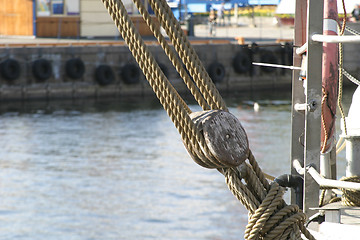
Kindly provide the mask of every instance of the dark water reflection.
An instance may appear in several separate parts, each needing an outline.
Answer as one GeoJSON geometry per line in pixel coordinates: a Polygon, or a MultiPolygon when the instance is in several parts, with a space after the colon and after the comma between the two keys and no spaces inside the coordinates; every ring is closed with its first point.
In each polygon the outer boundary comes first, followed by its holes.
{"type": "MultiPolygon", "coordinates": [[[[86,100],[73,102],[29,103],[0,104],[0,239],[242,239],[247,220],[247,211],[231,194],[224,183],[224,179],[217,171],[204,169],[194,163],[187,153],[175,128],[156,99],[127,100],[119,99],[108,101],[98,101],[86,100]]],[[[263,94],[259,96],[226,97],[231,112],[239,118],[247,132],[252,150],[261,166],[266,172],[275,176],[289,172],[290,105],[290,94],[263,94]],[[262,102],[260,112],[254,112],[249,99],[262,102]]]]}

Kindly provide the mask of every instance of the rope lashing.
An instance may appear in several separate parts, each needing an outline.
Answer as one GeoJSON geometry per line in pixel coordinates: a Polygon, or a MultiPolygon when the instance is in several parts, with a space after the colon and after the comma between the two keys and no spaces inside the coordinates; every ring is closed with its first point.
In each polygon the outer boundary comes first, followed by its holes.
{"type": "Polygon", "coordinates": [[[224,174],[227,183],[230,190],[233,194],[249,211],[249,221],[245,233],[245,239],[300,239],[300,231],[309,239],[314,239],[304,225],[307,216],[301,211],[297,205],[287,205],[282,198],[284,189],[275,182],[269,184],[251,152],[249,150],[248,161],[238,167],[219,170],[224,174]]]}
{"type": "Polygon", "coordinates": [[[274,239],[282,239],[286,236],[300,238],[300,231],[310,239],[314,239],[304,226],[305,216],[296,206],[287,207],[282,198],[282,189],[275,183],[269,184],[250,151],[246,134],[237,118],[229,113],[225,104],[198,57],[171,11],[165,0],[148,0],[158,20],[168,35],[178,56],[170,48],[161,34],[158,26],[153,23],[141,0],[133,0],[145,21],[158,39],[160,44],[201,107],[205,110],[201,112],[192,112],[163,73],[134,26],[127,13],[123,4],[120,0],[102,0],[114,22],[153,90],[180,134],[186,148],[196,163],[207,168],[214,168],[223,173],[230,190],[241,201],[254,217],[250,229],[246,239],[259,239],[268,236],[274,239]],[[192,81],[180,63],[179,57],[192,77],[192,81]],[[291,209],[294,214],[290,214],[287,209],[291,209]],[[247,169],[244,176],[243,168],[247,169]],[[269,206],[265,210],[263,206],[269,206]],[[255,229],[265,229],[268,231],[260,230],[255,229]],[[246,183],[242,183],[242,178],[246,183]],[[261,213],[264,209],[266,213],[261,213]]]}
{"type": "MultiPolygon", "coordinates": [[[[342,192],[341,196],[332,198],[328,203],[332,203],[341,201],[341,205],[345,206],[360,207],[360,191],[356,190],[341,188],[340,189],[342,192]]],[[[349,177],[344,177],[340,178],[340,181],[343,181],[360,183],[360,176],[351,176],[349,177]]],[[[321,208],[324,204],[325,205],[323,191],[320,197],[319,204],[321,208]]],[[[322,187],[320,186],[321,189],[333,189],[335,188],[327,187],[322,187]]]]}
{"type": "MultiPolygon", "coordinates": [[[[343,193],[341,197],[341,201],[342,205],[347,206],[353,206],[360,207],[360,191],[345,189],[341,189],[343,193]]],[[[351,182],[355,182],[360,183],[360,177],[358,176],[353,176],[349,177],[343,177],[339,180],[351,182]]]]}

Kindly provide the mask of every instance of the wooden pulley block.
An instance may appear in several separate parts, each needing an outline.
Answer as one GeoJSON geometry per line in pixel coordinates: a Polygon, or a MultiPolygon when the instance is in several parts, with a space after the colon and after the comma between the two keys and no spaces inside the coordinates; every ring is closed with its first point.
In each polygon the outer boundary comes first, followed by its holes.
{"type": "Polygon", "coordinates": [[[249,147],[247,135],[240,122],[235,116],[228,112],[221,110],[209,110],[211,111],[195,112],[190,114],[190,116],[199,130],[203,134],[206,143],[213,156],[220,162],[228,166],[237,167],[247,159],[249,152],[249,147]]]}

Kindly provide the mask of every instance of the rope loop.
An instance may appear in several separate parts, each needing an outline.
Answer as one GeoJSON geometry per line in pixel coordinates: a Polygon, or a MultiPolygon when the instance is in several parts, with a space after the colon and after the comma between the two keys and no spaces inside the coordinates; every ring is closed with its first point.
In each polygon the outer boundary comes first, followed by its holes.
{"type": "Polygon", "coordinates": [[[283,197],[284,189],[277,184],[274,181],[271,185],[270,190],[260,205],[256,210],[254,214],[249,217],[249,222],[246,228],[245,235],[245,239],[288,239],[292,236],[298,235],[299,229],[299,225],[303,225],[307,216],[299,210],[298,206],[294,205],[284,205],[283,197]]]}
{"type": "Polygon", "coordinates": [[[266,180],[264,175],[257,163],[253,154],[249,150],[248,159],[238,167],[234,168],[221,169],[220,171],[225,175],[226,182],[230,190],[234,195],[249,211],[249,219],[244,238],[247,240],[260,239],[301,239],[301,232],[307,239],[314,239],[311,234],[304,225],[307,216],[301,211],[297,205],[287,205],[283,199],[284,189],[275,182],[270,183],[266,180]]]}
{"type": "MultiPolygon", "coordinates": [[[[343,193],[341,199],[341,201],[342,205],[347,206],[349,206],[360,207],[360,191],[345,189],[341,189],[343,193]]],[[[349,177],[343,177],[339,180],[351,182],[355,182],[360,183],[360,177],[358,176],[353,176],[349,177]]]]}

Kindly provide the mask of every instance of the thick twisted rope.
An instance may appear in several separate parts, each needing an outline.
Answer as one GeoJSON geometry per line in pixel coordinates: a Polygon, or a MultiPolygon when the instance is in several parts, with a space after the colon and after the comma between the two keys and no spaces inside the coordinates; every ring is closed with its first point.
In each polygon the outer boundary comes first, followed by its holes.
{"type": "MultiPolygon", "coordinates": [[[[345,189],[341,189],[343,193],[341,199],[341,201],[342,205],[360,207],[360,191],[345,189]]],[[[360,183],[360,177],[358,176],[352,176],[350,177],[344,177],[339,180],[343,180],[341,181],[355,182],[360,183]]]]}
{"type": "Polygon", "coordinates": [[[148,0],[153,10],[159,21],[169,37],[181,60],[182,60],[194,81],[212,109],[216,109],[227,110],[226,105],[212,81],[199,58],[190,43],[186,36],[182,30],[180,25],[174,16],[170,8],[165,0],[148,0]]]}
{"type": "MultiPolygon", "coordinates": [[[[213,99],[218,104],[223,104],[223,109],[227,110],[225,104],[214,85],[209,91],[202,91],[200,94],[196,86],[184,69],[181,63],[160,32],[160,28],[152,21],[150,16],[146,9],[140,0],[134,0],[135,5],[136,5],[143,17],[145,21],[150,28],[154,35],[157,39],[172,63],[177,70],[187,86],[203,110],[209,110],[209,99],[213,99]],[[207,96],[208,102],[205,101],[201,94],[207,96]],[[214,99],[213,94],[217,97],[214,99]]],[[[213,168],[224,167],[224,165],[214,158],[210,152],[204,140],[201,136],[197,136],[196,140],[200,143],[204,155],[212,162],[204,167],[213,168]]],[[[213,85],[210,79],[207,83],[207,87],[213,85]]],[[[193,58],[197,58],[196,52],[193,57],[193,58]]],[[[198,85],[202,85],[201,81],[198,85]]],[[[206,159],[202,158],[205,162],[206,162],[206,159]]],[[[197,149],[198,153],[201,150],[197,149]]],[[[202,63],[200,62],[200,63],[202,67],[202,63]]]]}
{"type": "Polygon", "coordinates": [[[274,182],[269,184],[250,150],[248,159],[250,164],[244,164],[236,168],[232,168],[222,169],[222,172],[225,176],[226,182],[230,190],[234,195],[249,211],[249,221],[245,233],[245,239],[300,239],[300,231],[309,239],[314,239],[310,232],[305,228],[304,224],[307,216],[302,212],[297,205],[288,205],[284,202],[283,197],[284,189],[274,182]],[[242,183],[242,178],[246,182],[242,183]]]}
{"type": "MultiPolygon", "coordinates": [[[[332,203],[341,201],[341,205],[345,206],[360,207],[360,190],[356,190],[341,188],[339,189],[343,192],[342,193],[341,197],[335,197],[331,199],[328,203],[332,203]]],[[[343,177],[339,179],[342,181],[353,182],[360,183],[360,177],[358,176],[352,176],[348,177],[343,177]]],[[[324,195],[322,190],[322,193],[320,197],[319,204],[320,207],[324,205],[324,195]]],[[[321,189],[332,189],[334,188],[320,186],[321,189]]]]}
{"type": "MultiPolygon", "coordinates": [[[[225,165],[218,161],[210,152],[203,137],[196,128],[188,115],[189,109],[168,80],[162,72],[152,55],[136,30],[125,9],[121,1],[111,0],[103,0],[104,4],[122,36],[128,45],[130,50],[138,63],[150,85],[166,111],[178,130],[183,140],[184,144],[190,153],[196,163],[204,167],[213,168],[225,167],[225,165]]],[[[212,96],[208,99],[214,99],[212,96]]]]}
{"type": "MultiPolygon", "coordinates": [[[[249,164],[244,164],[236,168],[225,165],[214,157],[209,150],[202,135],[197,128],[189,115],[191,111],[163,73],[136,30],[120,0],[102,0],[118,29],[143,72],[150,85],[179,132],[189,153],[199,165],[210,168],[216,168],[225,175],[226,182],[233,193],[249,210],[251,218],[245,235],[247,239],[284,239],[285,237],[300,238],[300,229],[309,239],[313,239],[304,226],[305,215],[293,206],[288,207],[282,199],[283,191],[276,183],[269,184],[250,151],[248,158],[249,164]],[[241,179],[245,180],[246,184],[242,183],[241,179]]],[[[140,1],[134,0],[145,20],[176,68],[180,70],[187,85],[194,95],[199,104],[204,109],[221,109],[227,111],[225,103],[219,94],[196,54],[164,0],[150,0],[150,3],[160,22],[168,34],[180,58],[184,63],[200,92],[194,86],[184,72],[176,58],[163,38],[140,1]]]]}
{"type": "Polygon", "coordinates": [[[143,17],[145,21],[156,38],[157,38],[160,45],[163,49],[166,54],[173,65],[179,73],[181,78],[183,79],[188,88],[191,92],[195,99],[202,108],[204,110],[209,110],[210,108],[203,97],[190,77],[186,72],[178,58],[173,50],[172,50],[157,26],[153,21],[141,0],[133,0],[140,13],[143,17]]]}
{"type": "Polygon", "coordinates": [[[102,0],[105,6],[126,43],[127,43],[132,54],[138,63],[154,92],[178,130],[188,150],[198,164],[205,167],[211,167],[211,160],[213,165],[221,167],[224,166],[211,158],[207,158],[202,152],[202,148],[199,144],[205,145],[204,140],[194,125],[188,114],[188,108],[185,103],[180,97],[163,73],[137,31],[136,30],[128,15],[122,2],[117,0],[102,0]]]}

